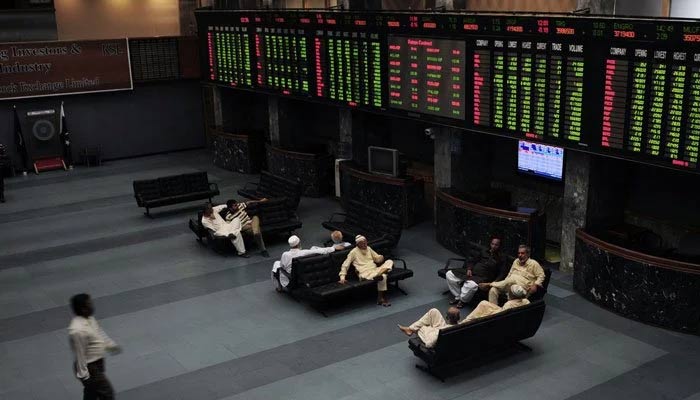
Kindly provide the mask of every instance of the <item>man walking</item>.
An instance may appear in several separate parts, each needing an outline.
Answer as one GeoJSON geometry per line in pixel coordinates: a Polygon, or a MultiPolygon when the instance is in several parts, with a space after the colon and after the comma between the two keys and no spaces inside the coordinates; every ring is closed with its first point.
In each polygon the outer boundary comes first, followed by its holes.
{"type": "Polygon", "coordinates": [[[116,354],[121,351],[120,347],[102,330],[93,316],[94,308],[90,296],[86,294],[79,294],[71,297],[71,307],[75,315],[70,324],[68,330],[71,348],[75,356],[74,369],[76,376],[83,384],[83,400],[114,400],[114,392],[111,384],[105,375],[105,363],[104,358],[107,351],[116,354]]]}

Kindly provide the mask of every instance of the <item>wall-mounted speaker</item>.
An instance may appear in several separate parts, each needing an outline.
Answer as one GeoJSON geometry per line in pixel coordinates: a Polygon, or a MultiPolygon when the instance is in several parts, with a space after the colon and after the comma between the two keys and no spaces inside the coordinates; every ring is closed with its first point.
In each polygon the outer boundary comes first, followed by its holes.
{"type": "Polygon", "coordinates": [[[49,110],[31,111],[26,114],[24,134],[27,152],[30,160],[35,160],[54,157],[62,157],[63,149],[60,136],[59,115],[53,108],[49,110]]]}

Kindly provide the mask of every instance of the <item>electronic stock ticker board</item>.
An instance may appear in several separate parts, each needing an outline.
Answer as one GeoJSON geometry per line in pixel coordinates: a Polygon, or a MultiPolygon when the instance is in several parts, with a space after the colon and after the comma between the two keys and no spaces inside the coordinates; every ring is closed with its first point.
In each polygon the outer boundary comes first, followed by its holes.
{"type": "Polygon", "coordinates": [[[204,11],[197,12],[203,51],[202,57],[206,80],[220,85],[332,104],[520,139],[534,140],[572,149],[697,172],[700,141],[700,22],[687,20],[625,19],[563,15],[506,15],[392,12],[267,11],[204,11]]]}

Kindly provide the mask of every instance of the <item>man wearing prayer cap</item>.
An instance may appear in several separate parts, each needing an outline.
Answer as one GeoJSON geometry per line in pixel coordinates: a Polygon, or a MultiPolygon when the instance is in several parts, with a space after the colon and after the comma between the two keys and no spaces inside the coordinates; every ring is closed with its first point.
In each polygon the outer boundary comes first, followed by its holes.
{"type": "Polygon", "coordinates": [[[336,249],[333,247],[319,248],[316,247],[311,249],[303,250],[301,248],[301,242],[299,236],[293,235],[289,237],[288,242],[290,249],[282,254],[281,259],[275,262],[272,269],[271,277],[277,291],[280,292],[288,286],[292,268],[292,260],[295,258],[315,254],[325,254],[332,253],[336,249]],[[280,269],[284,270],[286,273],[280,271],[280,269]]]}
{"type": "Polygon", "coordinates": [[[386,299],[387,283],[387,274],[392,270],[393,264],[392,260],[384,260],[383,256],[378,254],[367,245],[367,239],[361,235],[357,235],[355,239],[356,247],[350,251],[345,261],[343,262],[340,273],[340,279],[339,283],[346,284],[346,278],[350,265],[353,265],[360,280],[377,280],[378,297],[377,304],[387,307],[392,304],[386,299]]]}

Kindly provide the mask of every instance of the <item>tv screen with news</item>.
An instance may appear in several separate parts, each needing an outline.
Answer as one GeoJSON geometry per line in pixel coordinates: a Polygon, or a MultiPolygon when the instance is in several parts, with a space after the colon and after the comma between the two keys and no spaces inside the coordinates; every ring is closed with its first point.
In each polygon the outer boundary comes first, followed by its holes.
{"type": "Polygon", "coordinates": [[[522,173],[561,182],[563,178],[564,164],[564,148],[532,142],[520,140],[518,146],[518,171],[522,173]]]}

